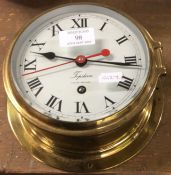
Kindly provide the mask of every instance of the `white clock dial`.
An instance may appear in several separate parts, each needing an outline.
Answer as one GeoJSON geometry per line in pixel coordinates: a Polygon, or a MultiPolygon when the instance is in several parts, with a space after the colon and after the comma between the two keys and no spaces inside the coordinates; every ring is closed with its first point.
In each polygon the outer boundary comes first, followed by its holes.
{"type": "Polygon", "coordinates": [[[82,12],[79,9],[78,12],[55,16],[54,13],[51,18],[46,14],[47,18],[44,22],[42,18],[36,20],[25,33],[26,38],[21,36],[17,42],[12,55],[12,72],[16,87],[26,102],[32,106],[36,110],[44,114],[48,117],[63,121],[74,122],[83,122],[101,119],[115,113],[124,108],[135,99],[142,89],[147,79],[149,70],[149,55],[145,40],[137,28],[132,23],[122,16],[116,13],[115,16],[103,14],[96,12],[82,12]],[[83,63],[76,64],[77,60],[72,60],[79,56],[84,56],[83,63]]]}

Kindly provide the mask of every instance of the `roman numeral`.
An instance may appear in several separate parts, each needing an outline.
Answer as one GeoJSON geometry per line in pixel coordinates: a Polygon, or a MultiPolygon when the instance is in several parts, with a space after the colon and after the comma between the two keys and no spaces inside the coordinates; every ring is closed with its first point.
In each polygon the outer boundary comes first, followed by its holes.
{"type": "Polygon", "coordinates": [[[46,104],[47,106],[53,109],[56,109],[61,112],[62,102],[63,101],[58,98],[52,95],[46,104]]]}
{"type": "Polygon", "coordinates": [[[125,63],[136,64],[137,64],[136,56],[130,56],[128,57],[124,57],[125,61],[125,63]]]}
{"type": "Polygon", "coordinates": [[[121,77],[125,80],[123,81],[119,81],[118,86],[122,87],[128,90],[129,90],[132,84],[133,80],[133,79],[123,76],[121,77]]]}
{"type": "Polygon", "coordinates": [[[119,45],[128,40],[129,39],[125,36],[122,37],[116,40],[119,45]]]}
{"type": "Polygon", "coordinates": [[[27,61],[29,60],[25,59],[24,71],[29,70],[36,70],[36,59],[35,59],[31,61],[27,61]]]}
{"type": "Polygon", "coordinates": [[[31,46],[37,46],[39,49],[39,51],[42,49],[45,44],[46,43],[38,43],[36,39],[34,42],[34,43],[31,44],[31,46]]]}
{"type": "Polygon", "coordinates": [[[105,21],[102,26],[99,30],[103,31],[103,30],[107,23],[105,21]]]}
{"type": "Polygon", "coordinates": [[[56,34],[57,33],[60,31],[64,31],[63,30],[58,24],[56,24],[52,26],[52,36],[53,38],[56,34]]]}
{"type": "Polygon", "coordinates": [[[85,113],[90,113],[85,103],[86,102],[76,102],[76,113],[82,113],[83,110],[85,113]]]}
{"type": "Polygon", "coordinates": [[[71,20],[75,23],[74,24],[71,28],[83,28],[87,27],[87,18],[81,18],[79,19],[73,19],[71,20]]]}
{"type": "Polygon", "coordinates": [[[108,98],[109,97],[104,96],[105,100],[106,108],[110,107],[111,105],[115,104],[115,102],[108,98]]]}
{"type": "Polygon", "coordinates": [[[43,88],[43,86],[39,79],[40,78],[36,78],[32,80],[27,82],[28,84],[28,85],[32,91],[36,92],[34,95],[37,97],[39,93],[40,93],[43,88]]]}

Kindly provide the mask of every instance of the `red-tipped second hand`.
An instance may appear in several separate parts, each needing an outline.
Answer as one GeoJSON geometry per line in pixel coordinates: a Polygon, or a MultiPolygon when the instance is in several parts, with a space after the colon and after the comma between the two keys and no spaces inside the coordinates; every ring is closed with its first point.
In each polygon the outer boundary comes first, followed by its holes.
{"type": "Polygon", "coordinates": [[[71,61],[64,63],[53,66],[41,69],[33,72],[22,74],[22,76],[24,76],[36,73],[47,70],[57,67],[62,66],[66,64],[68,64],[76,61],[74,60],[72,61],[71,61]]]}
{"type": "Polygon", "coordinates": [[[59,64],[54,66],[49,67],[37,70],[33,72],[22,74],[22,76],[24,76],[28,75],[33,74],[47,70],[61,66],[75,62],[79,61],[78,60],[77,58],[81,57],[85,59],[86,62],[87,60],[87,59],[99,56],[109,56],[110,55],[110,51],[108,49],[104,49],[99,53],[94,54],[87,56],[77,56],[74,60],[66,62],[66,63],[59,64]]]}

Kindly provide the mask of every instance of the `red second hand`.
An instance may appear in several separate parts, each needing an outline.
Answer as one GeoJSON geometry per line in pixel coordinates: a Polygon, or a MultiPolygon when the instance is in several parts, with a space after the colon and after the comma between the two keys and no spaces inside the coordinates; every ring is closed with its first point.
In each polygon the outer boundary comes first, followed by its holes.
{"type": "Polygon", "coordinates": [[[71,61],[64,63],[53,66],[42,69],[32,72],[23,74],[21,75],[24,76],[36,73],[47,70],[57,67],[67,64],[74,62],[76,61],[74,60],[72,61],[71,61]]]}
{"type": "MultiPolygon", "coordinates": [[[[38,70],[33,72],[22,74],[22,76],[24,76],[37,73],[43,71],[47,70],[61,66],[75,62],[76,62],[77,59],[74,59],[74,60],[64,63],[49,67],[38,70]]],[[[92,58],[98,56],[106,56],[110,55],[110,51],[108,49],[104,49],[99,53],[94,54],[84,57],[85,59],[92,58]]],[[[77,58],[80,56],[76,57],[77,58]]]]}
{"type": "Polygon", "coordinates": [[[109,56],[110,55],[110,51],[107,49],[103,49],[100,53],[89,55],[91,56],[85,56],[86,59],[98,56],[109,56]]]}

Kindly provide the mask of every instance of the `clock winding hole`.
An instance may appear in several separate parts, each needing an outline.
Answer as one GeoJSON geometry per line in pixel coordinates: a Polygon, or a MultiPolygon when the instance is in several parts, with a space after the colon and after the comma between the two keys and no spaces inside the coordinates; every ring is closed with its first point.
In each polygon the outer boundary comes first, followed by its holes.
{"type": "Polygon", "coordinates": [[[84,86],[80,86],[77,88],[77,92],[80,94],[84,94],[86,91],[86,87],[84,86]]]}

